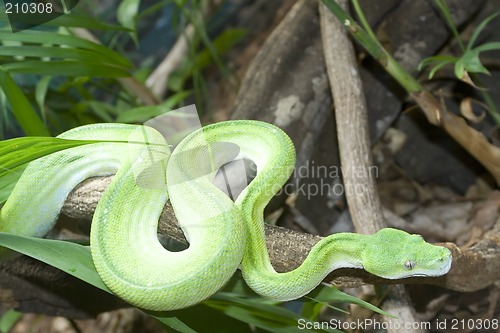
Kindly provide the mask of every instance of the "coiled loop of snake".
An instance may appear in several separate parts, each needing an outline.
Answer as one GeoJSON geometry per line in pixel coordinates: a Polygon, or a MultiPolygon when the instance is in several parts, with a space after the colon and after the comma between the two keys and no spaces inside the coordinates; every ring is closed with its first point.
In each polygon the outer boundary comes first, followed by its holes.
{"type": "MultiPolygon", "coordinates": [[[[264,237],[263,209],[288,178],[295,164],[295,150],[290,138],[276,126],[259,121],[244,120],[222,122],[207,126],[190,134],[175,149],[171,155],[167,143],[157,131],[149,127],[119,124],[98,124],[79,127],[62,134],[61,138],[80,140],[111,140],[60,151],[30,163],[0,213],[0,232],[42,237],[52,228],[69,192],[87,177],[116,174],[96,208],[91,227],[90,244],[94,264],[101,278],[114,293],[137,307],[159,311],[184,308],[202,301],[217,292],[239,268],[249,286],[261,295],[278,300],[288,300],[301,297],[317,286],[331,270],[342,267],[364,268],[374,274],[388,278],[445,274],[451,266],[451,253],[445,248],[425,243],[421,237],[392,229],[384,229],[372,236],[345,233],[328,236],[315,245],[300,268],[286,273],[278,273],[271,267],[264,237]],[[219,167],[236,157],[252,160],[257,165],[257,175],[234,202],[213,185],[213,178],[219,167]],[[190,244],[187,250],[172,253],[161,246],[157,238],[157,225],[160,214],[169,197],[179,224],[190,244]]],[[[5,249],[0,248],[0,256],[9,254],[5,249]]]]}

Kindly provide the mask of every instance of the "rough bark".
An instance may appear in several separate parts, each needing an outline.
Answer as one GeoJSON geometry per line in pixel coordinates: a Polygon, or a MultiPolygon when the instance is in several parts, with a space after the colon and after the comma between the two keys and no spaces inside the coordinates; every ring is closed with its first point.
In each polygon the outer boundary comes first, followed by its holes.
{"type": "MultiPolygon", "coordinates": [[[[355,55],[354,48],[348,37],[348,32],[323,4],[320,4],[322,40],[330,85],[335,104],[335,117],[337,125],[337,133],[342,166],[349,170],[363,169],[368,171],[361,174],[345,173],[343,178],[349,210],[353,223],[357,232],[365,234],[371,234],[387,226],[383,217],[380,200],[376,189],[374,175],[368,172],[373,164],[370,147],[368,128],[368,115],[363,86],[355,55]]],[[[416,322],[416,312],[412,306],[411,301],[403,285],[397,285],[387,292],[387,296],[382,305],[382,309],[394,315],[399,319],[391,318],[384,316],[385,321],[397,321],[402,325],[398,327],[389,326],[388,332],[424,332],[416,328],[409,329],[404,327],[404,322],[416,322]]],[[[349,3],[345,0],[336,0],[346,10],[349,3]]]]}
{"type": "MultiPolygon", "coordinates": [[[[92,287],[56,269],[30,258],[22,257],[6,263],[0,263],[0,304],[10,307],[14,306],[21,310],[77,318],[92,316],[101,311],[114,309],[127,305],[123,302],[92,287]]],[[[440,244],[449,248],[453,255],[452,269],[446,276],[437,278],[413,278],[401,280],[387,280],[372,275],[362,270],[352,269],[343,269],[332,272],[324,281],[342,287],[355,287],[366,284],[431,284],[458,291],[469,292],[483,289],[498,281],[500,276],[500,217],[493,229],[471,248],[462,250],[452,243],[440,244]]],[[[280,272],[288,271],[299,266],[312,248],[322,237],[298,232],[266,224],[266,241],[273,266],[280,272]]],[[[110,181],[109,177],[89,179],[77,187],[68,198],[62,212],[66,215],[78,219],[90,220],[102,192],[110,181]]],[[[177,242],[186,243],[182,233],[177,224],[171,208],[168,204],[159,221],[159,235],[172,238],[177,242]]]]}
{"type": "MultiPolygon", "coordinates": [[[[449,248],[453,255],[453,263],[451,271],[444,277],[436,278],[415,278],[400,280],[386,280],[371,275],[361,270],[340,270],[332,273],[326,280],[341,286],[355,286],[380,283],[391,284],[403,283],[418,284],[427,283],[458,291],[475,291],[486,287],[497,281],[500,276],[500,228],[500,217],[494,228],[488,233],[474,246],[466,250],[462,250],[452,243],[440,244],[449,248]]],[[[294,231],[271,225],[266,225],[266,241],[270,254],[273,266],[279,271],[287,271],[299,266],[305,258],[313,245],[323,237],[294,231]]],[[[101,195],[110,177],[88,180],[77,187],[70,195],[62,211],[65,215],[76,218],[90,219],[101,195]]],[[[167,204],[159,221],[159,233],[165,236],[171,237],[180,242],[186,242],[173,214],[171,206],[167,204]]]]}

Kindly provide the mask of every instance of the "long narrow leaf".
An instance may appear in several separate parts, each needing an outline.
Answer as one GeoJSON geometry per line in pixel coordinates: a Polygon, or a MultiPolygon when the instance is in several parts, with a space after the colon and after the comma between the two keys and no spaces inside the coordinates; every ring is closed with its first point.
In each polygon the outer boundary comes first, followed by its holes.
{"type": "Polygon", "coordinates": [[[50,134],[48,130],[38,115],[35,111],[26,97],[7,71],[0,65],[0,87],[3,91],[8,101],[9,101],[12,112],[17,120],[19,124],[26,134],[32,136],[36,135],[41,136],[49,136],[50,134]]]}
{"type": "MultiPolygon", "coordinates": [[[[0,204],[6,201],[13,187],[22,173],[23,169],[28,163],[46,155],[59,151],[83,145],[96,143],[104,141],[84,140],[72,140],[48,137],[24,137],[0,141],[0,204]]],[[[129,144],[133,142],[115,141],[106,140],[106,142],[124,143],[129,144]]]]}
{"type": "Polygon", "coordinates": [[[2,46],[0,49],[0,56],[18,56],[42,58],[71,59],[92,62],[107,63],[114,64],[113,59],[101,57],[100,54],[92,51],[82,49],[66,48],[51,46],[29,46],[24,45],[20,46],[2,46]]]}
{"type": "MultiPolygon", "coordinates": [[[[16,235],[0,232],[0,245],[42,261],[111,294],[111,292],[103,282],[95,269],[92,259],[89,247],[66,241],[43,239],[16,235]]],[[[197,333],[177,318],[163,315],[156,317],[158,320],[168,326],[182,333],[197,333]]]]}
{"type": "Polygon", "coordinates": [[[442,62],[446,62],[449,63],[453,62],[457,60],[457,58],[453,56],[439,55],[437,56],[433,56],[423,59],[419,64],[417,69],[420,70],[425,67],[428,66],[438,64],[442,62]]]}
{"type": "MultiPolygon", "coordinates": [[[[109,23],[95,18],[90,16],[74,14],[75,13],[65,13],[65,14],[51,20],[42,24],[45,26],[66,27],[78,27],[87,29],[92,30],[99,30],[122,31],[128,31],[131,29],[118,25],[109,23]]],[[[0,11],[0,25],[8,20],[7,15],[4,11],[0,11]]]]}
{"type": "Polygon", "coordinates": [[[44,123],[46,123],[47,115],[46,117],[45,101],[48,89],[49,89],[49,84],[52,78],[51,76],[45,76],[36,84],[35,93],[35,99],[37,103],[41,113],[44,123]]]}
{"type": "Polygon", "coordinates": [[[27,30],[14,34],[10,32],[0,30],[0,40],[5,41],[15,41],[23,43],[45,44],[52,45],[62,45],[70,47],[84,49],[96,52],[102,57],[113,60],[116,66],[122,66],[128,68],[132,67],[131,66],[130,62],[121,55],[108,48],[107,47],[84,39],[69,35],[65,35],[49,32],[27,30]]]}
{"type": "Polygon", "coordinates": [[[162,115],[171,110],[190,95],[191,95],[191,91],[182,91],[170,97],[166,101],[159,105],[151,106],[143,106],[135,108],[130,109],[120,113],[116,120],[117,122],[130,123],[141,123],[158,116],[162,115]]]}
{"type": "Polygon", "coordinates": [[[9,310],[3,314],[0,318],[0,332],[3,333],[8,333],[21,318],[23,314],[14,310],[9,310]]]}
{"type": "Polygon", "coordinates": [[[89,16],[84,16],[72,14],[66,14],[59,17],[44,24],[44,25],[55,26],[75,27],[79,27],[92,30],[103,30],[126,31],[132,31],[129,28],[122,26],[108,23],[89,16]]]}
{"type": "Polygon", "coordinates": [[[100,63],[98,59],[91,62],[87,61],[27,61],[15,63],[12,63],[1,65],[6,71],[27,74],[31,74],[56,76],[79,76],[102,77],[106,77],[117,78],[130,76],[130,74],[122,69],[114,66],[100,63]]]}
{"type": "Polygon", "coordinates": [[[94,141],[70,140],[48,137],[24,137],[0,141],[0,204],[6,201],[22,173],[28,163],[41,157],[61,150],[96,142],[94,141]]]}
{"type": "Polygon", "coordinates": [[[475,28],[469,41],[466,49],[467,51],[472,49],[476,41],[480,34],[489,23],[500,14],[499,12],[496,12],[485,19],[475,28]]]}
{"type": "Polygon", "coordinates": [[[22,137],[1,141],[0,142],[0,178],[5,169],[11,170],[17,167],[24,165],[41,157],[58,151],[88,144],[93,144],[101,142],[109,142],[129,144],[135,143],[140,145],[145,143],[139,142],[107,140],[73,140],[49,137],[22,137]]]}
{"type": "Polygon", "coordinates": [[[444,61],[440,63],[439,63],[430,70],[429,73],[428,78],[431,79],[434,77],[435,73],[445,66],[449,64],[451,64],[455,61],[444,61]]]}
{"type": "Polygon", "coordinates": [[[91,256],[90,249],[88,246],[84,246],[70,242],[21,236],[0,232],[0,245],[42,261],[84,281],[100,289],[110,293],[111,292],[102,281],[96,271],[91,256]]]}
{"type": "Polygon", "coordinates": [[[245,333],[251,333],[254,331],[250,329],[249,325],[242,321],[233,318],[220,311],[213,309],[205,304],[203,303],[185,309],[161,313],[155,313],[156,318],[161,318],[167,316],[174,316],[196,331],[201,332],[234,333],[232,332],[245,333]]]}
{"type": "Polygon", "coordinates": [[[13,169],[1,169],[0,182],[0,205],[6,202],[11,193],[23,172],[26,166],[20,166],[13,169]]]}
{"type": "Polygon", "coordinates": [[[23,165],[43,156],[62,150],[87,144],[95,143],[98,141],[86,140],[70,140],[58,138],[46,137],[23,137],[2,141],[0,141],[0,178],[5,170],[11,170],[23,165]]]}
{"type": "Polygon", "coordinates": [[[455,39],[459,45],[462,50],[465,51],[465,48],[459,34],[455,24],[450,10],[447,4],[444,0],[435,0],[436,5],[437,5],[441,12],[449,28],[452,32],[454,36],[455,39]]]}
{"type": "Polygon", "coordinates": [[[384,315],[393,317],[392,315],[367,302],[345,293],[332,286],[321,284],[320,286],[304,297],[316,301],[328,303],[350,303],[358,305],[375,312],[384,315]]]}
{"type": "Polygon", "coordinates": [[[475,51],[480,52],[495,50],[500,49],[500,42],[489,42],[491,43],[486,43],[474,48],[475,51]]]}
{"type": "Polygon", "coordinates": [[[138,44],[138,39],[136,31],[136,18],[139,8],[140,0],[123,0],[118,7],[117,14],[117,18],[120,23],[125,27],[131,30],[131,36],[135,43],[138,44]]]}
{"type": "MultiPolygon", "coordinates": [[[[234,297],[229,294],[221,292],[213,296],[210,300],[206,301],[206,304],[225,313],[229,316],[274,333],[278,333],[303,332],[303,329],[299,327],[299,323],[309,323],[311,326],[313,323],[297,314],[285,308],[266,303],[258,298],[242,298],[234,297]]],[[[342,332],[334,329],[315,329],[308,331],[313,332],[342,332]]]]}
{"type": "MultiPolygon", "coordinates": [[[[154,317],[159,321],[168,327],[169,327],[181,333],[198,333],[198,332],[192,329],[187,325],[179,319],[175,317],[161,316],[151,315],[154,317]]],[[[192,317],[191,320],[195,319],[195,317],[192,317]]]]}

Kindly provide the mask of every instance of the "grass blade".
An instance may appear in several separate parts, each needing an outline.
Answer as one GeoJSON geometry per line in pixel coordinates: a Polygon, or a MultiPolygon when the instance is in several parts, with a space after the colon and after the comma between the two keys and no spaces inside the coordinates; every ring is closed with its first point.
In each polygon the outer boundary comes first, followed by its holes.
{"type": "Polygon", "coordinates": [[[49,45],[55,45],[64,46],[92,51],[98,54],[98,57],[108,59],[108,61],[112,61],[115,65],[127,68],[131,68],[132,66],[128,60],[118,53],[113,51],[107,47],[84,39],[69,35],[65,35],[49,32],[28,30],[13,34],[12,32],[0,30],[0,41],[9,41],[25,43],[49,45]]]}
{"type": "Polygon", "coordinates": [[[46,137],[24,137],[1,141],[0,142],[0,178],[5,170],[11,170],[23,165],[43,156],[62,150],[74,147],[98,142],[99,141],[85,140],[70,140],[58,138],[46,137]]]}
{"type": "Polygon", "coordinates": [[[3,91],[8,101],[9,101],[12,112],[23,130],[28,136],[50,136],[49,131],[44,124],[41,119],[35,111],[26,97],[7,71],[0,65],[0,87],[3,91]]]}
{"type": "Polygon", "coordinates": [[[83,61],[28,61],[6,64],[2,66],[6,71],[27,74],[31,74],[55,76],[78,76],[101,77],[110,77],[112,78],[127,77],[131,74],[120,68],[113,66],[99,63],[94,60],[93,62],[83,61]]]}
{"type": "Polygon", "coordinates": [[[499,12],[497,12],[489,16],[480,23],[474,30],[470,39],[467,45],[467,51],[471,50],[476,42],[476,41],[480,34],[489,23],[500,14],[499,12]]]}
{"type": "Polygon", "coordinates": [[[395,317],[390,314],[369,303],[350,295],[343,292],[334,287],[324,284],[323,283],[303,298],[308,298],[314,301],[328,303],[349,303],[358,305],[363,307],[374,312],[387,316],[395,317]]]}
{"type": "Polygon", "coordinates": [[[96,271],[91,256],[89,247],[70,242],[21,236],[0,232],[0,245],[20,253],[27,255],[57,268],[90,284],[100,289],[110,293],[110,291],[102,281],[96,271]]]}

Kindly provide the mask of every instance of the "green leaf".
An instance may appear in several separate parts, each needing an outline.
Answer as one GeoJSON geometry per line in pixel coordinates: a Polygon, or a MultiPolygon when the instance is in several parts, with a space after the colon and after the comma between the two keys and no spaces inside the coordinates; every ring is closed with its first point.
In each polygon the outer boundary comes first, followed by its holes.
{"type": "Polygon", "coordinates": [[[25,57],[47,58],[56,59],[70,59],[90,62],[114,64],[113,59],[104,58],[100,58],[100,54],[95,52],[82,49],[69,48],[65,48],[53,46],[30,46],[23,45],[19,46],[2,46],[0,49],[0,56],[25,57]]]}
{"type": "Polygon", "coordinates": [[[304,302],[302,308],[302,316],[309,319],[310,320],[317,321],[322,311],[325,307],[325,304],[320,302],[304,302]]]}
{"type": "Polygon", "coordinates": [[[81,103],[80,104],[87,107],[91,109],[93,113],[100,117],[104,122],[113,122],[113,119],[111,115],[119,113],[116,109],[112,104],[91,100],[92,101],[85,101],[81,103]]]}
{"type": "MultiPolygon", "coordinates": [[[[103,282],[95,269],[92,259],[89,247],[66,241],[43,239],[16,235],[0,232],[0,245],[29,256],[55,267],[98,288],[107,292],[112,293],[103,282]]],[[[197,333],[178,319],[164,314],[156,317],[160,321],[166,325],[182,333],[197,333]]]]}
{"type": "Polygon", "coordinates": [[[431,69],[429,73],[428,78],[431,79],[434,77],[435,73],[445,66],[454,62],[451,61],[449,62],[443,62],[438,64],[431,69]]]}
{"type": "Polygon", "coordinates": [[[90,62],[84,61],[23,61],[25,62],[11,63],[2,65],[2,69],[12,72],[27,74],[31,74],[55,76],[80,76],[103,77],[110,77],[112,78],[127,77],[131,74],[120,68],[109,65],[99,63],[95,61],[90,62]]]}
{"type": "Polygon", "coordinates": [[[419,64],[417,69],[420,71],[421,70],[425,67],[445,62],[447,63],[455,61],[459,58],[457,58],[453,56],[437,55],[438,56],[433,56],[423,59],[419,64]]]}
{"type": "Polygon", "coordinates": [[[470,39],[467,45],[466,51],[468,51],[472,49],[479,35],[490,22],[499,15],[499,11],[489,16],[480,23],[474,30],[470,39]]]}
{"type": "Polygon", "coordinates": [[[59,34],[56,33],[30,30],[26,30],[21,32],[15,33],[0,30],[0,41],[8,41],[34,44],[53,45],[57,45],[92,51],[98,54],[96,57],[99,61],[106,59],[106,61],[125,68],[131,68],[132,66],[128,60],[118,53],[113,51],[107,47],[75,36],[59,34]]]}
{"type": "Polygon", "coordinates": [[[434,65],[431,69],[429,73],[428,78],[431,79],[434,77],[435,73],[443,67],[449,64],[455,63],[458,59],[458,58],[451,56],[433,56],[427,58],[420,62],[418,66],[418,70],[420,70],[425,67],[434,65]]]}
{"type": "MultiPolygon", "coordinates": [[[[179,319],[175,317],[172,317],[160,315],[155,315],[151,314],[146,311],[146,313],[154,317],[166,326],[171,328],[181,333],[196,333],[198,332],[192,329],[179,319]]],[[[195,320],[195,317],[191,317],[191,321],[195,320]]]]}
{"type": "Polygon", "coordinates": [[[193,61],[186,59],[177,70],[173,72],[171,77],[168,83],[170,88],[175,91],[181,90],[186,80],[193,75],[193,72],[197,71],[201,71],[211,64],[212,64],[214,59],[213,55],[215,51],[217,55],[221,55],[227,52],[247,35],[247,31],[243,29],[226,29],[210,44],[211,48],[206,47],[197,54],[193,61]]]}
{"type": "Polygon", "coordinates": [[[38,135],[39,136],[49,136],[50,134],[48,130],[38,115],[35,111],[26,97],[7,71],[0,65],[0,86],[10,104],[11,109],[14,116],[25,133],[30,136],[38,135]]]}
{"type": "Polygon", "coordinates": [[[11,193],[20,177],[25,169],[26,165],[22,165],[24,166],[19,166],[13,169],[6,169],[0,168],[0,205],[6,202],[11,193]]]}
{"type": "MultiPolygon", "coordinates": [[[[99,276],[93,263],[89,247],[66,241],[43,239],[16,235],[0,232],[0,245],[29,256],[46,263],[59,269],[98,288],[112,294],[99,276]]],[[[167,326],[181,333],[196,333],[196,332],[170,313],[157,313],[145,311],[167,326]]],[[[191,320],[198,320],[193,314],[191,320]]]]}
{"type": "Polygon", "coordinates": [[[489,74],[489,72],[482,64],[479,58],[479,53],[477,50],[473,49],[474,50],[470,50],[463,54],[459,61],[461,61],[464,68],[467,72],[472,73],[478,73],[489,74]]]}
{"type": "Polygon", "coordinates": [[[343,23],[347,21],[351,21],[353,20],[351,16],[345,11],[342,8],[335,0],[322,0],[322,1],[326,7],[330,10],[339,21],[343,23]]]}
{"type": "MultiPolygon", "coordinates": [[[[216,37],[212,43],[214,48],[217,53],[221,55],[227,52],[232,48],[247,35],[247,31],[244,29],[225,29],[220,35],[216,37]]],[[[200,70],[206,68],[212,61],[212,55],[209,49],[206,48],[198,54],[195,60],[195,66],[200,70]]]]}
{"type": "MultiPolygon", "coordinates": [[[[226,76],[229,74],[228,70],[222,61],[218,52],[215,46],[210,39],[207,33],[206,26],[204,22],[203,15],[196,15],[196,13],[200,13],[202,11],[201,7],[201,3],[194,2],[194,7],[188,11],[189,6],[185,6],[185,0],[174,0],[177,6],[181,11],[184,16],[188,19],[193,26],[197,34],[210,54],[213,60],[221,72],[226,76]]],[[[192,52],[194,52],[194,44],[191,43],[192,52]]]]}
{"type": "MultiPolygon", "coordinates": [[[[122,31],[129,31],[129,29],[119,25],[109,23],[95,18],[90,16],[84,15],[79,15],[72,12],[66,12],[65,14],[55,18],[47,22],[43,23],[43,26],[64,27],[78,27],[87,29],[92,30],[99,30],[122,31]]],[[[4,11],[0,11],[0,28],[2,21],[6,22],[8,20],[7,15],[4,11]]]]}
{"type": "Polygon", "coordinates": [[[474,48],[474,50],[480,53],[481,52],[495,50],[500,49],[500,42],[489,42],[491,43],[486,43],[474,48]]]}
{"type": "MultiPolygon", "coordinates": [[[[312,324],[312,322],[285,308],[277,306],[272,302],[261,297],[257,298],[239,297],[223,292],[219,292],[204,303],[211,307],[219,310],[229,316],[257,327],[275,333],[297,333],[305,331],[299,327],[298,323],[302,322],[312,324]]],[[[342,332],[334,329],[318,329],[309,331],[313,332],[342,332]]]]}
{"type": "Polygon", "coordinates": [[[46,137],[24,137],[1,141],[0,142],[0,178],[18,167],[22,166],[36,159],[54,152],[74,147],[97,142],[98,141],[84,140],[70,140],[58,138],[46,137]]]}
{"type": "Polygon", "coordinates": [[[161,115],[167,112],[173,110],[177,106],[189,96],[191,95],[191,91],[184,91],[174,95],[170,97],[164,102],[161,104],[153,106],[144,106],[130,109],[119,114],[116,120],[117,122],[128,123],[142,123],[153,118],[161,115]]]}
{"type": "Polygon", "coordinates": [[[228,316],[220,311],[214,309],[202,303],[189,308],[161,313],[154,313],[155,318],[161,318],[165,316],[175,317],[187,325],[194,330],[200,332],[234,333],[232,332],[251,333],[254,331],[246,323],[228,316]]]}
{"type": "Polygon", "coordinates": [[[444,17],[445,21],[452,32],[456,41],[462,50],[465,51],[465,48],[461,39],[454,21],[450,10],[447,4],[444,0],[435,0],[435,2],[444,17]]]}
{"type": "Polygon", "coordinates": [[[456,61],[454,71],[456,77],[461,80],[465,77],[465,69],[464,62],[462,58],[460,58],[456,61]]]}
{"type": "Polygon", "coordinates": [[[98,288],[110,293],[111,292],[102,281],[96,271],[92,259],[89,247],[70,242],[21,236],[7,233],[0,232],[0,245],[42,261],[84,281],[98,288]]]}
{"type": "Polygon", "coordinates": [[[329,303],[347,303],[354,304],[358,305],[375,312],[383,315],[388,316],[395,317],[388,313],[369,303],[355,297],[347,294],[330,285],[322,284],[304,297],[318,302],[329,303]]]}
{"type": "Polygon", "coordinates": [[[77,15],[72,13],[70,14],[66,14],[48,22],[44,23],[44,25],[53,26],[78,27],[87,29],[92,30],[103,30],[126,31],[132,31],[129,28],[122,26],[108,23],[89,16],[85,16],[77,15]]]}
{"type": "Polygon", "coordinates": [[[445,66],[452,63],[456,62],[456,59],[452,59],[454,60],[444,61],[436,65],[430,70],[428,78],[431,79],[434,77],[435,73],[445,66]]]}
{"type": "Polygon", "coordinates": [[[3,314],[0,319],[0,332],[3,333],[7,333],[11,331],[11,330],[17,322],[21,319],[22,315],[23,314],[14,310],[9,310],[3,314]]]}
{"type": "Polygon", "coordinates": [[[46,123],[46,122],[47,116],[46,118],[45,101],[46,95],[48,90],[50,81],[53,78],[50,76],[45,76],[36,84],[35,93],[35,98],[39,108],[42,115],[43,122],[46,123]]]}
{"type": "Polygon", "coordinates": [[[136,30],[136,16],[137,16],[140,3],[140,0],[123,0],[120,4],[117,11],[117,18],[120,23],[125,27],[131,30],[131,36],[135,43],[138,44],[138,40],[136,30]]]}

